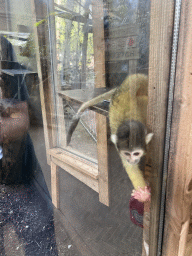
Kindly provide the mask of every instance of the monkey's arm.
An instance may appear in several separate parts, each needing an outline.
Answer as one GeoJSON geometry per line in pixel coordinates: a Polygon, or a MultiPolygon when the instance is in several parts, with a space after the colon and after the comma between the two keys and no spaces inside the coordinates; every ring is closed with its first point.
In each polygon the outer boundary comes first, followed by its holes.
{"type": "Polygon", "coordinates": [[[127,163],[127,161],[122,158],[123,164],[128,175],[134,187],[134,189],[132,193],[132,196],[139,201],[142,202],[150,201],[151,194],[150,192],[150,188],[148,187],[146,182],[143,176],[142,172],[139,168],[138,165],[131,165],[127,163]]]}
{"type": "Polygon", "coordinates": [[[147,185],[143,176],[142,172],[139,168],[138,165],[132,165],[128,164],[126,160],[122,159],[123,163],[123,164],[128,175],[133,185],[136,190],[139,188],[143,188],[147,185]]]}
{"type": "Polygon", "coordinates": [[[104,100],[111,98],[111,97],[114,93],[116,90],[116,88],[115,88],[111,90],[90,100],[82,104],[77,113],[73,118],[72,122],[69,129],[67,136],[67,146],[70,143],[72,135],[77,126],[80,119],[81,114],[83,111],[91,106],[95,105],[103,101],[104,100]]]}

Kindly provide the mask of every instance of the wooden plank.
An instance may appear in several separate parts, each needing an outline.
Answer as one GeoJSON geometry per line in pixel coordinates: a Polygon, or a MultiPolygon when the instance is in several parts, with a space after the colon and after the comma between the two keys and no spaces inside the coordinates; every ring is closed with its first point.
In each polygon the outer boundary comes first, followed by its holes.
{"type": "Polygon", "coordinates": [[[93,0],[92,2],[93,14],[92,12],[93,18],[93,34],[94,54],[94,61],[95,81],[95,86],[96,88],[100,88],[105,87],[105,48],[104,33],[103,14],[103,1],[99,0],[93,0]]]}
{"type": "Polygon", "coordinates": [[[54,2],[55,10],[56,11],[60,11],[57,9],[63,10],[63,13],[61,13],[60,17],[65,18],[65,14],[66,15],[66,19],[70,19],[74,21],[80,22],[86,24],[88,23],[91,24],[92,20],[87,18],[87,17],[84,16],[79,13],[73,11],[67,8],[63,5],[55,3],[54,2]]]}
{"type": "Polygon", "coordinates": [[[124,50],[116,52],[117,51],[111,51],[107,53],[106,58],[107,61],[116,61],[131,60],[135,60],[139,59],[139,48],[130,48],[132,49],[127,49],[125,52],[124,50]]]}
{"type": "Polygon", "coordinates": [[[87,154],[84,154],[75,149],[70,146],[69,146],[65,149],[75,155],[79,156],[81,158],[85,159],[89,161],[89,163],[93,163],[97,165],[98,167],[98,163],[97,159],[86,155],[87,154]]]}
{"type": "MultiPolygon", "coordinates": [[[[61,83],[60,79],[58,75],[57,64],[58,63],[57,58],[58,54],[56,48],[56,29],[55,31],[56,26],[55,21],[55,17],[54,15],[50,15],[49,19],[50,17],[49,29],[51,33],[50,38],[51,42],[51,46],[52,70],[53,74],[52,78],[52,82],[54,85],[53,92],[53,97],[54,103],[55,105],[53,109],[54,113],[54,122],[52,122],[56,125],[56,129],[52,129],[52,132],[53,140],[55,140],[55,145],[57,140],[57,146],[64,147],[66,146],[66,133],[64,115],[63,99],[59,96],[57,92],[62,90],[61,89],[61,83]]],[[[49,1],[49,6],[51,14],[52,13],[54,13],[54,1],[49,1]]]]}
{"type": "MultiPolygon", "coordinates": [[[[164,239],[163,248],[163,255],[172,256],[181,256],[185,255],[187,238],[190,219],[192,199],[192,160],[191,156],[192,148],[192,122],[191,124],[192,116],[192,24],[191,20],[192,14],[192,1],[187,0],[182,2],[181,11],[181,17],[179,33],[179,38],[175,86],[173,112],[171,133],[171,137],[169,157],[169,162],[167,184],[167,195],[165,217],[164,239]]],[[[192,255],[188,250],[188,255],[192,255]]]]}
{"type": "Polygon", "coordinates": [[[149,155],[152,160],[152,175],[150,184],[152,197],[151,200],[151,211],[149,247],[149,255],[152,256],[156,255],[157,250],[159,219],[160,204],[161,178],[163,161],[166,115],[167,97],[169,78],[171,54],[172,40],[172,36],[174,13],[174,4],[176,2],[172,0],[168,1],[164,0],[160,1],[156,0],[152,0],[151,3],[150,29],[149,60],[149,72],[148,101],[148,110],[147,123],[149,131],[151,130],[154,134],[154,136],[150,144],[150,150],[149,155]]]}
{"type": "Polygon", "coordinates": [[[52,160],[51,163],[51,185],[52,201],[53,205],[57,208],[59,208],[59,172],[58,167],[52,160]]]}
{"type": "Polygon", "coordinates": [[[96,113],[96,117],[97,137],[97,141],[98,159],[99,179],[99,201],[106,205],[109,206],[109,190],[108,163],[108,154],[107,135],[107,121],[106,117],[96,113]]]}
{"type": "Polygon", "coordinates": [[[26,75],[31,74],[35,74],[37,73],[29,70],[21,69],[2,69],[1,72],[8,75],[12,76],[19,75],[26,75]]]}
{"type": "Polygon", "coordinates": [[[98,178],[98,168],[96,164],[92,163],[91,163],[87,160],[80,157],[64,150],[58,148],[54,148],[48,151],[50,155],[62,162],[65,163],[70,166],[73,167],[83,174],[93,178],[97,180],[98,178]]]}
{"type": "Polygon", "coordinates": [[[95,179],[90,176],[86,175],[82,173],[78,170],[71,166],[58,159],[53,156],[52,158],[52,162],[56,165],[60,167],[64,170],[69,173],[76,178],[91,188],[98,193],[99,191],[98,184],[98,180],[95,179]]]}
{"type": "MultiPolygon", "coordinates": [[[[82,52],[82,58],[81,62],[82,64],[81,69],[80,88],[86,88],[87,69],[87,51],[88,35],[87,24],[85,23],[83,27],[83,35],[82,52]]],[[[85,12],[84,16],[88,23],[89,14],[89,10],[86,10],[85,8],[85,12]]]]}
{"type": "Polygon", "coordinates": [[[122,25],[118,27],[110,28],[108,33],[109,33],[109,38],[119,38],[133,36],[137,36],[139,33],[138,25],[135,22],[134,24],[122,25]]]}
{"type": "MultiPolygon", "coordinates": [[[[55,126],[54,119],[52,113],[54,113],[53,108],[53,103],[52,105],[53,100],[50,87],[51,85],[50,79],[49,72],[50,67],[48,63],[48,59],[49,53],[48,54],[49,45],[45,33],[46,29],[43,27],[41,27],[45,25],[43,24],[37,27],[33,25],[34,33],[35,44],[36,56],[37,66],[39,82],[39,89],[40,93],[41,105],[43,121],[44,134],[45,140],[46,151],[54,146],[55,142],[53,134],[53,130],[55,126]],[[42,44],[46,45],[44,55],[46,56],[42,56],[42,52],[40,46],[42,47],[42,44]]],[[[39,18],[43,19],[47,16],[46,9],[46,5],[39,4],[39,0],[31,0],[32,11],[33,19],[33,24],[35,24],[39,18]]],[[[47,161],[50,165],[50,159],[47,153],[47,161]]]]}
{"type": "MultiPolygon", "coordinates": [[[[137,36],[134,36],[128,37],[127,34],[123,34],[125,35],[121,35],[123,36],[119,38],[113,38],[109,40],[108,45],[108,50],[113,52],[114,51],[120,52],[122,51],[126,52],[129,49],[136,48],[138,44],[137,40],[137,36]]],[[[109,36],[110,36],[111,31],[110,29],[109,36]]]]}
{"type": "MultiPolygon", "coordinates": [[[[92,3],[93,29],[93,33],[94,55],[94,60],[95,66],[94,64],[95,76],[95,87],[100,88],[105,87],[105,48],[104,35],[103,12],[103,1],[99,0],[94,0],[92,3]]],[[[97,141],[98,159],[99,179],[99,201],[108,206],[109,206],[109,191],[108,168],[108,159],[107,136],[107,122],[106,117],[96,113],[96,117],[97,141]]]]}

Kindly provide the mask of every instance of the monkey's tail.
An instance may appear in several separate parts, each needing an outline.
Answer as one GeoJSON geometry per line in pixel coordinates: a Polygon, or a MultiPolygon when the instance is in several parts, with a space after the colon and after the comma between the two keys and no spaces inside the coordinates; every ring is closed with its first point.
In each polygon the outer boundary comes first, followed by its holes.
{"type": "Polygon", "coordinates": [[[79,116],[78,114],[74,116],[68,132],[67,137],[67,146],[68,146],[71,140],[72,135],[78,124],[80,119],[80,114],[79,116]]]}
{"type": "Polygon", "coordinates": [[[77,113],[77,115],[78,115],[83,112],[83,111],[91,106],[95,105],[103,101],[103,100],[107,100],[107,99],[111,98],[111,97],[115,92],[117,88],[113,88],[115,89],[111,89],[111,90],[100,95],[82,104],[77,113]]]}
{"type": "Polygon", "coordinates": [[[70,143],[72,135],[77,126],[80,119],[81,113],[85,111],[84,110],[90,107],[91,106],[95,105],[104,100],[108,99],[113,95],[116,90],[116,88],[115,88],[111,90],[88,101],[82,104],[77,113],[73,118],[72,122],[69,129],[67,136],[67,146],[70,143]]]}

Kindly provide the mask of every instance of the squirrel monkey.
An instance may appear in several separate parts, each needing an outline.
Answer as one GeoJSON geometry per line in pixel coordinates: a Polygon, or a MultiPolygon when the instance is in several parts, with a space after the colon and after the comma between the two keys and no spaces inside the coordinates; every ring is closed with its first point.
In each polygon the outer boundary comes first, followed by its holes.
{"type": "Polygon", "coordinates": [[[119,87],[111,90],[83,104],[78,111],[70,127],[67,138],[67,144],[69,144],[73,133],[79,121],[81,113],[87,108],[107,99],[111,98],[109,110],[109,121],[111,133],[111,140],[114,144],[120,156],[126,171],[137,193],[138,198],[142,201],[148,200],[150,192],[146,189],[147,185],[144,179],[143,174],[139,167],[141,161],[146,153],[146,147],[153,137],[153,133],[147,133],[146,123],[148,96],[148,76],[141,74],[135,74],[127,77],[119,87]]]}

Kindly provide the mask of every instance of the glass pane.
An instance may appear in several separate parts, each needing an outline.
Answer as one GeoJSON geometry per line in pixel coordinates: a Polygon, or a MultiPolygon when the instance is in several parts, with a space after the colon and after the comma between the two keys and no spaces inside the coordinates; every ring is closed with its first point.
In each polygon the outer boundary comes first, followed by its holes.
{"type": "MultiPolygon", "coordinates": [[[[24,145],[17,139],[8,145],[0,140],[0,157],[5,153],[3,161],[9,158],[13,152],[23,152],[15,159],[11,160],[12,166],[16,165],[14,176],[10,169],[8,173],[12,180],[11,186],[4,181],[6,170],[0,172],[0,188],[7,189],[6,196],[1,190],[3,210],[4,231],[0,235],[5,239],[1,245],[10,256],[9,244],[6,239],[10,230],[14,240],[9,242],[13,245],[15,240],[18,245],[11,255],[47,255],[96,255],[101,256],[110,255],[147,256],[149,240],[149,205],[140,203],[132,198],[133,185],[124,168],[116,148],[110,140],[111,131],[108,124],[105,134],[108,139],[106,149],[102,149],[103,155],[98,151],[99,145],[99,131],[104,133],[96,122],[97,118],[95,111],[88,110],[84,112],[68,146],[60,142],[60,136],[66,136],[70,125],[81,104],[73,100],[65,100],[61,93],[89,90],[95,89],[98,77],[104,76],[107,89],[119,87],[128,75],[141,73],[148,75],[149,44],[150,0],[108,0],[102,1],[80,0],[53,0],[48,1],[34,0],[9,0],[1,1],[3,13],[0,17],[1,34],[1,74],[0,87],[4,98],[12,99],[27,102],[29,113],[30,125],[22,135],[27,139],[24,145]],[[105,190],[105,194],[110,194],[110,206],[108,207],[100,202],[102,187],[100,181],[108,183],[101,175],[105,170],[100,163],[106,159],[108,165],[109,188],[105,190]],[[94,27],[102,22],[105,59],[104,63],[96,62],[96,56],[101,61],[100,53],[102,46],[95,44],[94,27]],[[50,204],[50,198],[59,191],[60,197],[60,211],[55,210],[50,204]],[[58,148],[65,152],[65,162],[53,155],[50,158],[50,151],[58,148]],[[97,74],[96,65],[104,65],[104,74],[97,74]],[[21,186],[15,186],[16,181],[20,176],[28,179],[21,182],[21,186]],[[54,191],[55,185],[53,177],[60,182],[59,189],[54,191]],[[79,159],[83,159],[78,167],[74,166],[79,159]],[[87,171],[87,162],[91,162],[91,168],[87,171]],[[82,178],[81,174],[86,168],[87,173],[82,178]],[[56,121],[56,129],[52,123],[52,119],[56,121]],[[63,117],[64,125],[59,124],[63,117]],[[15,69],[21,72],[15,75],[15,69]],[[53,175],[59,172],[59,178],[53,175]],[[92,190],[90,185],[97,187],[92,190]],[[56,44],[52,45],[51,38],[56,44]],[[98,9],[101,11],[98,16],[98,9]]],[[[1,119],[9,117],[2,115],[1,119]]]]}
{"type": "MultiPolygon", "coordinates": [[[[149,46],[150,5],[150,1],[146,1],[140,0],[136,1],[122,0],[112,0],[110,1],[105,1],[105,15],[104,19],[105,33],[106,57],[106,72],[107,86],[112,88],[114,87],[119,87],[128,76],[134,74],[148,74],[149,46]]],[[[129,214],[122,214],[124,220],[126,219],[127,227],[125,233],[133,234],[133,236],[127,235],[126,249],[124,246],[124,239],[126,236],[125,234],[120,242],[119,240],[119,251],[128,255],[148,255],[149,245],[149,221],[150,215],[148,203],[145,206],[145,210],[144,212],[143,204],[133,198],[132,193],[133,185],[130,179],[126,177],[125,170],[111,152],[110,168],[112,173],[114,168],[114,182],[115,189],[111,192],[113,197],[112,201],[123,211],[129,210],[129,214]],[[121,185],[117,182],[124,181],[123,189],[119,188],[121,185]],[[118,168],[122,169],[118,173],[118,179],[115,175],[118,168]],[[127,202],[127,205],[123,205],[123,202],[127,202]],[[140,227],[144,225],[144,230],[140,227]]],[[[143,107],[143,116],[147,114],[143,107]]],[[[113,246],[117,246],[115,242],[114,242],[113,246]]],[[[135,118],[134,113],[131,117],[135,118]]],[[[119,234],[124,231],[120,230],[119,234]]],[[[140,168],[144,169],[144,165],[140,168]]],[[[124,103],[129,105],[129,102],[124,103]]]]}
{"type": "MultiPolygon", "coordinates": [[[[96,80],[102,76],[97,71],[98,65],[102,65],[102,60],[95,57],[99,54],[102,46],[97,46],[97,40],[95,36],[96,30],[94,26],[99,26],[101,18],[103,21],[104,33],[103,38],[105,45],[105,71],[106,87],[110,88],[119,87],[129,75],[138,74],[148,75],[149,47],[150,1],[111,0],[102,2],[96,1],[83,1],[79,2],[73,1],[55,1],[56,10],[60,11],[56,18],[57,64],[57,72],[62,91],[73,90],[93,89],[96,85],[96,80]],[[66,18],[69,13],[75,16],[72,18],[66,18]],[[102,14],[98,15],[98,10],[102,10],[102,14]]],[[[109,177],[111,184],[110,191],[111,203],[110,207],[106,212],[95,203],[94,199],[94,214],[85,209],[86,204],[82,203],[76,208],[82,207],[81,215],[86,219],[81,223],[77,221],[80,233],[88,243],[90,237],[94,236],[94,230],[92,233],[89,228],[89,220],[85,216],[87,214],[93,218],[100,218],[100,222],[92,221],[92,229],[98,231],[98,235],[90,242],[91,248],[95,250],[97,255],[104,255],[104,251],[109,255],[114,255],[117,250],[119,254],[134,255],[147,255],[149,248],[149,205],[146,204],[144,212],[144,204],[135,199],[131,196],[133,188],[132,182],[125,171],[116,149],[108,139],[108,153],[109,177]],[[109,223],[104,223],[105,215],[108,213],[109,223]],[[97,241],[98,247],[94,246],[97,241]],[[144,221],[145,228],[142,229],[144,221]],[[102,210],[102,217],[99,215],[102,210]],[[121,223],[120,218],[125,222],[121,223]],[[110,220],[115,222],[110,224],[110,220]]],[[[72,140],[68,149],[76,149],[80,153],[86,154],[86,156],[97,157],[97,141],[95,118],[95,113],[86,110],[81,118],[82,124],[79,124],[72,136],[72,140]]],[[[64,101],[65,126],[67,133],[73,117],[78,110],[79,104],[70,101],[64,101]]],[[[142,110],[142,115],[146,117],[146,105],[142,110]]],[[[142,172],[144,169],[144,164],[142,161],[141,166],[142,172]]],[[[108,129],[108,138],[110,138],[110,129],[108,129]]],[[[133,120],[135,118],[134,113],[132,113],[133,120]]],[[[77,186],[80,190],[82,186],[77,186]]]]}
{"type": "MultiPolygon", "coordinates": [[[[100,75],[97,71],[96,65],[101,65],[102,60],[96,60],[96,56],[99,52],[101,47],[93,47],[96,42],[95,35],[94,24],[100,24],[100,19],[103,20],[104,33],[103,38],[105,45],[105,71],[106,87],[110,88],[119,87],[128,76],[134,74],[148,74],[149,46],[150,1],[111,0],[102,2],[96,1],[83,1],[79,2],[73,1],[55,1],[56,10],[60,12],[56,16],[57,68],[57,72],[62,91],[73,90],[93,89],[96,85],[96,81],[100,75]],[[97,10],[102,10],[102,14],[98,15],[97,10]],[[74,18],[66,18],[70,14],[74,18]]],[[[116,255],[115,253],[130,255],[147,255],[149,248],[149,206],[145,205],[145,213],[144,210],[144,204],[139,202],[132,197],[133,184],[126,173],[115,147],[108,139],[108,153],[109,177],[111,184],[110,190],[111,202],[110,208],[106,211],[93,200],[92,211],[94,208],[94,213],[86,209],[86,203],[82,202],[76,207],[81,209],[81,216],[86,219],[81,223],[77,220],[76,224],[80,233],[84,238],[87,243],[89,242],[92,249],[96,251],[96,255],[104,255],[104,251],[107,255],[116,255]],[[92,227],[98,234],[94,236],[94,231],[91,232],[89,225],[90,218],[100,218],[99,223],[92,221],[92,227]],[[109,219],[109,223],[105,223],[106,213],[109,219]],[[89,236],[94,237],[90,243],[89,236]],[[144,218],[145,229],[142,229],[144,218]],[[85,218],[86,214],[92,217],[85,218]],[[105,246],[101,247],[104,242],[105,246]],[[110,221],[114,221],[113,225],[110,221]],[[98,247],[94,245],[97,243],[98,247]]],[[[81,119],[83,124],[79,124],[72,136],[72,140],[68,149],[76,149],[80,153],[96,158],[97,154],[96,134],[95,113],[86,110],[81,119]]],[[[65,126],[67,133],[73,117],[78,110],[79,104],[70,101],[64,101],[65,126]]],[[[146,115],[146,108],[142,108],[143,115],[146,115]]],[[[110,138],[110,129],[108,129],[108,138],[110,138]]],[[[142,163],[141,169],[144,170],[144,163],[142,163]]],[[[65,202],[63,198],[63,212],[65,202]]],[[[81,192],[81,185],[78,186],[81,192]]],[[[75,217],[75,213],[72,209],[72,211],[75,217]]],[[[133,119],[136,117],[132,114],[133,119]]]]}
{"type": "MultiPolygon", "coordinates": [[[[56,30],[57,72],[59,83],[59,88],[63,91],[69,90],[90,89],[90,90],[94,88],[94,62],[93,39],[93,34],[91,30],[91,21],[92,17],[89,11],[86,15],[85,1],[78,2],[76,1],[64,1],[54,0],[55,8],[58,13],[55,18],[56,30]]],[[[88,110],[86,110],[78,126],[77,127],[68,149],[74,149],[78,152],[80,152],[91,158],[97,159],[97,143],[95,112],[88,110]]],[[[66,133],[68,132],[72,119],[72,118],[77,111],[80,105],[73,102],[68,102],[63,100],[64,107],[65,125],[66,133]]]]}

